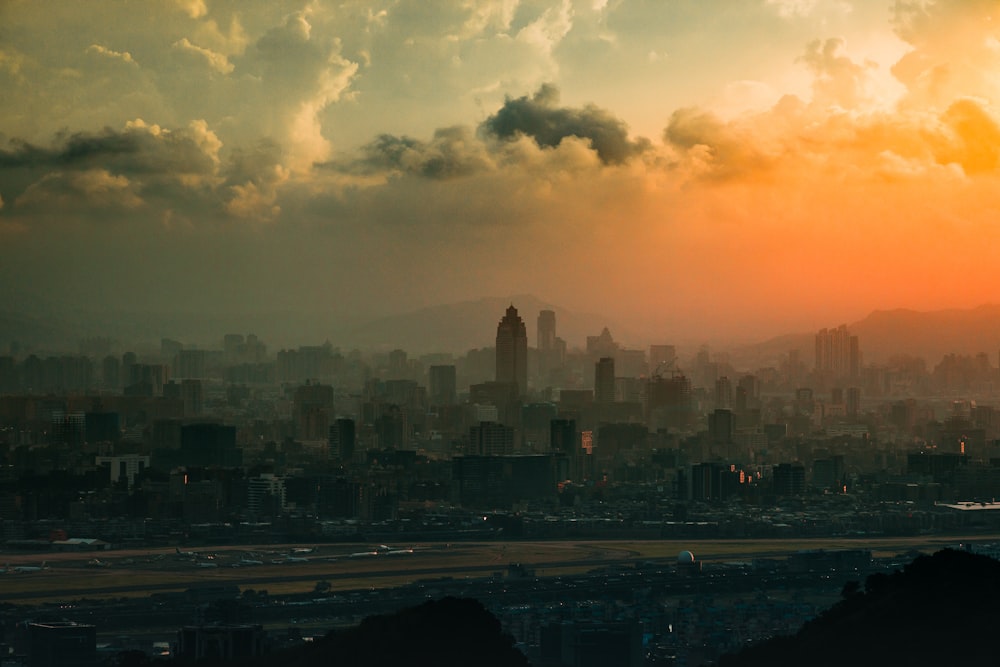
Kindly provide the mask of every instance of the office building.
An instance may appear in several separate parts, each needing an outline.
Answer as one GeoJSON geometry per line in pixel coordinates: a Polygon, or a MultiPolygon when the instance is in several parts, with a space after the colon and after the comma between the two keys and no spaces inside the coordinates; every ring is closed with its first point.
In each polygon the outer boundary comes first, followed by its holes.
{"type": "Polygon", "coordinates": [[[490,456],[508,455],[514,453],[514,446],[515,434],[514,429],[495,422],[482,422],[478,425],[470,428],[469,441],[469,453],[477,455],[490,456]]]}
{"type": "Polygon", "coordinates": [[[845,324],[835,329],[822,329],[815,335],[815,368],[818,374],[831,379],[849,378],[856,379],[860,377],[861,362],[858,336],[850,334],[845,324]]]}
{"type": "Polygon", "coordinates": [[[498,324],[496,338],[496,381],[515,385],[521,397],[527,396],[527,337],[525,324],[519,316],[516,308],[511,304],[498,324]]]}
{"type": "Polygon", "coordinates": [[[350,462],[354,457],[355,450],[356,432],[355,423],[353,419],[345,418],[339,418],[329,427],[329,452],[331,456],[345,462],[350,462]]]}
{"type": "Polygon", "coordinates": [[[595,363],[595,383],[594,398],[597,403],[605,404],[614,402],[615,398],[615,360],[611,357],[602,357],[595,363]]]}
{"type": "Polygon", "coordinates": [[[552,419],[550,422],[550,449],[555,452],[558,452],[570,455],[575,455],[580,448],[580,435],[577,431],[575,419],[552,419]]]}
{"type": "Polygon", "coordinates": [[[456,366],[452,365],[432,365],[429,369],[429,398],[431,406],[448,406],[455,405],[457,393],[456,366]]]}

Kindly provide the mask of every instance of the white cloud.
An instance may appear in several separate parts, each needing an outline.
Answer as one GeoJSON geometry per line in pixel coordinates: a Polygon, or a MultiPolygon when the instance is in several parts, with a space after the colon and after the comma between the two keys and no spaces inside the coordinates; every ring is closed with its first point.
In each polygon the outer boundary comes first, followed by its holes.
{"type": "Polygon", "coordinates": [[[190,18],[195,19],[203,17],[209,12],[204,0],[175,0],[180,9],[186,13],[190,18]]]}
{"type": "Polygon", "coordinates": [[[118,59],[130,64],[137,64],[133,58],[132,54],[127,51],[121,52],[115,51],[98,44],[93,44],[87,48],[87,52],[94,53],[112,58],[118,59]]]}
{"type": "Polygon", "coordinates": [[[204,59],[209,65],[213,69],[223,74],[228,74],[232,72],[234,67],[225,55],[218,53],[206,48],[198,46],[192,43],[186,37],[173,43],[174,48],[187,52],[192,53],[204,59]]]}

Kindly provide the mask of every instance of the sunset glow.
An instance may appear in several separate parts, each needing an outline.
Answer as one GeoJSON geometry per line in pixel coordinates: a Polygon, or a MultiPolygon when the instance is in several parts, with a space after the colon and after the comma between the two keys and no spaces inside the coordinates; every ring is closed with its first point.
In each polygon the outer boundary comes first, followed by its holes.
{"type": "Polygon", "coordinates": [[[683,1],[261,2],[36,3],[17,0],[0,4],[0,284],[6,297],[95,310],[313,313],[355,319],[481,296],[529,293],[578,311],[604,313],[647,337],[752,339],[857,320],[873,309],[969,307],[996,300],[995,262],[1000,241],[1000,16],[993,1],[734,0],[721,3],[683,1]]]}

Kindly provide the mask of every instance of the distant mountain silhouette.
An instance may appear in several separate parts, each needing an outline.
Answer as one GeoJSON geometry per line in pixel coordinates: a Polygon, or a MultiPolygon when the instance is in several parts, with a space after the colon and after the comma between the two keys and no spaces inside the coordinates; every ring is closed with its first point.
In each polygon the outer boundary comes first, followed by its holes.
{"type": "Polygon", "coordinates": [[[995,633],[1000,616],[997,600],[1000,593],[1000,561],[962,551],[945,549],[930,556],[920,556],[901,571],[869,576],[862,591],[845,588],[844,599],[805,626],[795,636],[774,639],[723,658],[719,667],[844,667],[882,667],[893,664],[912,667],[960,665],[970,667],[1000,664],[995,633]]]}
{"type": "Polygon", "coordinates": [[[926,312],[901,309],[876,311],[860,321],[850,325],[851,332],[859,335],[866,360],[883,360],[894,354],[905,352],[923,356],[932,367],[947,353],[972,354],[987,352],[995,365],[1000,345],[1000,305],[981,305],[972,309],[954,309],[926,312]]]}
{"type": "MultiPolygon", "coordinates": [[[[862,320],[847,324],[852,334],[858,335],[864,363],[880,363],[897,354],[908,354],[923,357],[931,369],[946,354],[953,353],[971,355],[981,352],[989,353],[992,364],[997,364],[997,355],[1000,350],[1000,305],[991,304],[969,309],[953,309],[925,312],[903,309],[874,311],[862,320]]],[[[782,335],[755,345],[741,347],[733,351],[732,358],[738,365],[741,361],[750,367],[756,365],[776,365],[790,350],[799,349],[802,361],[810,368],[814,362],[814,332],[782,335]]],[[[844,322],[829,322],[827,328],[838,326],[844,322]]]]}
{"type": "Polygon", "coordinates": [[[635,335],[619,327],[608,318],[600,315],[576,313],[544,301],[535,296],[522,294],[506,297],[489,297],[476,300],[431,306],[407,313],[377,319],[346,332],[347,344],[385,349],[402,348],[413,354],[429,352],[453,352],[461,354],[470,349],[494,346],[497,324],[509,305],[513,304],[526,325],[530,347],[534,347],[537,341],[536,324],[539,311],[547,308],[556,312],[557,335],[567,341],[570,348],[585,346],[586,335],[599,335],[606,325],[618,342],[636,340],[635,335]]]}
{"type": "Polygon", "coordinates": [[[514,646],[514,639],[502,632],[500,622],[476,600],[450,597],[426,603],[391,614],[368,617],[358,626],[347,630],[332,632],[322,639],[300,648],[278,652],[258,660],[236,663],[245,667],[328,667],[335,665],[347,667],[396,667],[403,665],[418,667],[528,667],[528,660],[514,646]]]}
{"type": "MultiPolygon", "coordinates": [[[[208,349],[218,349],[224,333],[256,333],[274,353],[282,348],[318,344],[327,340],[341,349],[403,349],[414,355],[430,352],[463,353],[470,349],[494,345],[495,327],[508,305],[513,304],[527,325],[530,347],[536,345],[536,323],[539,310],[550,309],[556,311],[557,333],[572,348],[583,348],[587,335],[597,335],[607,326],[615,340],[631,348],[644,349],[652,340],[603,315],[575,312],[527,294],[495,297],[432,306],[364,322],[343,320],[329,313],[310,315],[293,312],[215,313],[135,312],[118,309],[98,312],[79,308],[59,309],[36,296],[17,293],[0,290],[0,354],[6,354],[11,340],[44,354],[74,352],[82,338],[107,335],[129,349],[158,350],[161,337],[172,338],[208,349]]],[[[987,352],[994,364],[1000,347],[1000,305],[985,305],[970,309],[955,309],[925,312],[902,309],[875,311],[860,321],[847,324],[853,333],[859,335],[865,363],[882,362],[894,354],[903,353],[924,357],[932,368],[947,353],[972,354],[987,352]]],[[[730,359],[738,369],[777,366],[790,350],[799,349],[802,360],[811,368],[814,352],[814,331],[781,335],[760,343],[729,348],[730,359]]],[[[842,323],[833,321],[826,324],[833,328],[842,323]]]]}

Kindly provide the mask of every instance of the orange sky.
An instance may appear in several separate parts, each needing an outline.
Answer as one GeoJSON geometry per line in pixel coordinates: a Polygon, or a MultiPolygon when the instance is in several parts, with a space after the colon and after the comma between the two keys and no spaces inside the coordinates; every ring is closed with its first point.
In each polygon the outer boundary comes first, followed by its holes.
{"type": "Polygon", "coordinates": [[[0,97],[0,280],[17,298],[97,310],[323,313],[325,317],[350,320],[487,295],[531,293],[568,309],[602,313],[650,340],[747,340],[857,320],[873,309],[966,307],[995,301],[1000,143],[1000,35],[991,1],[959,0],[866,3],[843,0],[735,0],[723,3],[570,2],[228,2],[163,0],[142,9],[109,1],[46,7],[22,0],[0,4],[0,86],[13,93],[0,97]]]}

